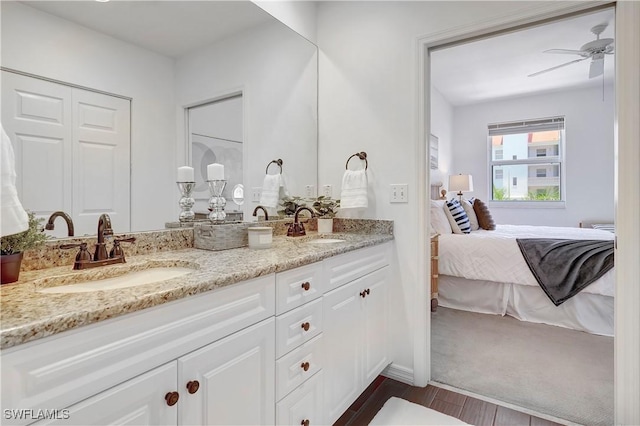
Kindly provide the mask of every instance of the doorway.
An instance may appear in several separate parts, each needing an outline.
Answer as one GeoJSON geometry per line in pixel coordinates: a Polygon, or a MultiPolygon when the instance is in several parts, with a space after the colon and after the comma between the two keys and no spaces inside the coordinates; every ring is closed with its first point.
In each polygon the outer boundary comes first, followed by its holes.
{"type": "MultiPolygon", "coordinates": [[[[616,198],[616,224],[618,228],[616,259],[616,355],[615,400],[616,422],[633,424],[638,418],[638,408],[635,402],[638,397],[638,378],[637,361],[638,357],[637,312],[633,307],[638,302],[639,292],[622,285],[627,279],[636,280],[640,271],[634,257],[638,250],[637,243],[639,232],[636,215],[630,215],[638,201],[637,190],[626,183],[638,180],[637,159],[638,148],[630,141],[638,139],[638,125],[631,115],[637,115],[639,107],[636,75],[634,69],[640,55],[633,46],[636,34],[634,30],[640,17],[640,9],[637,5],[624,3],[616,4],[616,30],[618,34],[631,36],[619,38],[616,44],[616,70],[618,85],[616,89],[616,116],[617,132],[615,137],[617,166],[616,173],[616,189],[620,196],[616,198]],[[625,87],[624,93],[618,87],[625,87]]],[[[500,18],[488,25],[479,24],[449,32],[422,37],[418,41],[419,72],[418,91],[427,95],[419,101],[418,108],[422,131],[416,144],[418,157],[423,161],[428,155],[424,142],[431,129],[428,117],[431,98],[428,49],[482,35],[492,34],[498,29],[514,29],[520,26],[589,9],[588,5],[567,6],[557,5],[540,11],[500,18]]],[[[418,287],[416,300],[418,316],[424,323],[418,322],[414,337],[414,377],[416,385],[422,385],[429,380],[429,331],[430,319],[428,315],[427,290],[418,287]]],[[[419,164],[419,196],[428,198],[429,180],[426,164],[419,164]]],[[[427,230],[429,216],[427,200],[421,200],[419,215],[427,219],[420,222],[421,230],[427,230]]],[[[426,232],[421,232],[421,238],[425,238],[419,246],[419,259],[427,259],[426,232]]],[[[425,282],[429,272],[427,263],[423,262],[424,267],[420,272],[420,282],[425,282]]]]}
{"type": "Polygon", "coordinates": [[[193,194],[195,200],[194,211],[197,215],[206,216],[208,212],[208,201],[211,195],[207,184],[208,176],[207,167],[211,164],[216,163],[224,165],[224,175],[227,182],[222,195],[226,200],[225,211],[227,215],[227,220],[243,220],[242,206],[244,202],[243,153],[244,149],[243,138],[243,98],[241,94],[187,108],[188,133],[190,150],[190,161],[194,171],[196,185],[193,194]]]}

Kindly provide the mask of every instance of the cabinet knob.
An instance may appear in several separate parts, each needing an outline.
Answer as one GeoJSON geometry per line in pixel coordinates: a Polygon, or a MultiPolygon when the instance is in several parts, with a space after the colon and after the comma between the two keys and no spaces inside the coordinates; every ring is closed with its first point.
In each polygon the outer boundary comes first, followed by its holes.
{"type": "Polygon", "coordinates": [[[170,392],[165,395],[165,400],[168,406],[172,406],[176,404],[178,401],[179,397],[179,393],[174,391],[175,392],[170,392]]]}
{"type": "Polygon", "coordinates": [[[308,426],[310,425],[310,421],[307,419],[303,420],[302,420],[300,424],[302,425],[300,426],[308,426]]]}
{"type": "Polygon", "coordinates": [[[364,290],[358,294],[363,298],[365,298],[367,294],[365,290],[364,290]]]}
{"type": "Polygon", "coordinates": [[[370,293],[370,289],[367,288],[365,291],[368,296],[370,293]]]}
{"type": "Polygon", "coordinates": [[[303,362],[301,365],[301,367],[305,372],[309,370],[310,366],[310,363],[308,362],[303,362]]]}
{"type": "Polygon", "coordinates": [[[301,324],[301,328],[305,330],[303,331],[308,331],[310,327],[310,323],[308,322],[306,322],[301,324]]]}
{"type": "Polygon", "coordinates": [[[186,386],[187,389],[190,395],[196,393],[199,389],[199,382],[196,380],[192,380],[194,381],[189,381],[186,386]]]}
{"type": "Polygon", "coordinates": [[[308,291],[310,288],[310,284],[309,282],[305,282],[301,284],[301,288],[305,290],[303,291],[308,291]]]}

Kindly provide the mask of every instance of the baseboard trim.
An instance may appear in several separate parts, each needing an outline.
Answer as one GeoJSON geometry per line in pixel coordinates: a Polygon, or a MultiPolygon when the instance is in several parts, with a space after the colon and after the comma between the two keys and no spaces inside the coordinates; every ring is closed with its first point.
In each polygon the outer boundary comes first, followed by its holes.
{"type": "Polygon", "coordinates": [[[484,401],[522,412],[526,414],[564,425],[571,426],[580,426],[579,424],[571,422],[570,421],[553,416],[510,403],[489,397],[472,392],[459,388],[442,383],[433,381],[429,381],[429,385],[430,385],[461,394],[484,401]]]}
{"type": "Polygon", "coordinates": [[[413,386],[414,382],[414,374],[413,369],[393,363],[387,366],[381,373],[384,376],[401,382],[413,386]]]}

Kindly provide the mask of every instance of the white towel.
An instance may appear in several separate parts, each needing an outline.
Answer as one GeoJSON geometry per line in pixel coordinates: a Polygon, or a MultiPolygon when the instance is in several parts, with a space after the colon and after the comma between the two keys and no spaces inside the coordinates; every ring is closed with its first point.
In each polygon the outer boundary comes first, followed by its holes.
{"type": "Polygon", "coordinates": [[[363,170],[346,170],[343,177],[340,204],[340,209],[366,208],[368,205],[367,189],[368,185],[366,170],[362,169],[363,170]]]}
{"type": "Polygon", "coordinates": [[[262,191],[260,199],[260,205],[273,208],[277,207],[280,196],[280,190],[283,185],[281,174],[266,174],[263,183],[262,191]]]}
{"type": "Polygon", "coordinates": [[[15,185],[16,179],[14,151],[10,140],[4,129],[5,128],[1,128],[1,192],[0,235],[5,236],[21,232],[27,230],[28,226],[28,216],[21,203],[18,197],[17,190],[15,185]]]}

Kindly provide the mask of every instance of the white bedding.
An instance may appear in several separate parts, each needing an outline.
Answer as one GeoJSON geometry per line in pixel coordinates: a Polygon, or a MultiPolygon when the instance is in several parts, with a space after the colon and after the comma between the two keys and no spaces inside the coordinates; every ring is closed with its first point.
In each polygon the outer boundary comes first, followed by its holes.
{"type": "MultiPolygon", "coordinates": [[[[539,287],[537,282],[526,263],[516,242],[516,238],[553,238],[613,240],[615,234],[597,229],[516,225],[497,225],[496,230],[490,231],[482,230],[474,231],[469,234],[448,234],[439,236],[439,274],[465,278],[467,279],[534,286],[539,287]]],[[[601,278],[583,290],[583,292],[614,297],[614,273],[613,268],[601,278]]]]}

